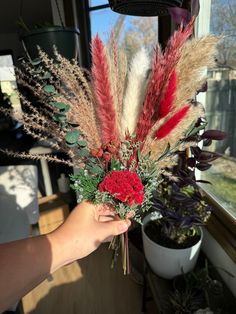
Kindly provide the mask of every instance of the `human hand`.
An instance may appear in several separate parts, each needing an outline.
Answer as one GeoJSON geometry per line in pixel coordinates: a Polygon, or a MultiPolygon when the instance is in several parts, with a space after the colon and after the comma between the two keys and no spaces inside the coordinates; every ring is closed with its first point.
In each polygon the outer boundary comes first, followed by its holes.
{"type": "Polygon", "coordinates": [[[106,205],[96,205],[85,201],[76,206],[67,219],[64,224],[59,227],[56,231],[48,235],[49,240],[53,241],[53,248],[56,245],[55,251],[58,256],[60,263],[56,268],[74,261],[75,260],[85,257],[98,248],[98,247],[102,242],[111,241],[112,238],[127,231],[131,223],[128,219],[124,220],[120,220],[111,208],[106,205]]]}

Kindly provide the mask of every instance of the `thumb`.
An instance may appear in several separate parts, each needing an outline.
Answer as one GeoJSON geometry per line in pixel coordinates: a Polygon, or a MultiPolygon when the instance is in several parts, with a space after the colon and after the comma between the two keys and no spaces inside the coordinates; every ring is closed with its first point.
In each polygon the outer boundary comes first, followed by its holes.
{"type": "Polygon", "coordinates": [[[108,238],[112,236],[116,236],[126,232],[131,224],[130,220],[126,220],[112,221],[100,223],[101,225],[101,234],[104,239],[108,238]]]}

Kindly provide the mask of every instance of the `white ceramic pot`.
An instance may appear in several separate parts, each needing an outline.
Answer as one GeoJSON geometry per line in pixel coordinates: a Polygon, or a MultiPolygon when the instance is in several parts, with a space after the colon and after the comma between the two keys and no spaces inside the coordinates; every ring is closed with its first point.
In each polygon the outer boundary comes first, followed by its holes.
{"type": "Polygon", "coordinates": [[[168,279],[172,279],[180,274],[189,272],[195,267],[199,253],[202,241],[203,235],[202,229],[199,228],[201,236],[200,240],[193,246],[189,248],[181,249],[177,249],[167,248],[156,243],[151,240],[144,231],[145,225],[151,220],[157,219],[157,215],[154,219],[152,212],[144,218],[142,228],[142,234],[144,249],[145,256],[150,266],[154,273],[163,278],[168,279]]]}

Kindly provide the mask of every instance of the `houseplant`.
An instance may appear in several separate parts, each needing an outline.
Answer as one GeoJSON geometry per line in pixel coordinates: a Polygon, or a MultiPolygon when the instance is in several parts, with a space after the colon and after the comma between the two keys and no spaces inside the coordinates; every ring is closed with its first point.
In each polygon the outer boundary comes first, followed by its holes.
{"type": "MultiPolygon", "coordinates": [[[[58,150],[68,155],[68,161],[51,155],[40,156],[24,153],[19,154],[7,153],[14,156],[37,159],[44,158],[50,161],[65,163],[78,169],[77,174],[71,176],[73,188],[79,193],[78,201],[87,200],[97,204],[106,204],[113,207],[113,215],[124,219],[130,216],[140,222],[140,215],[151,208],[153,204],[153,194],[164,176],[173,177],[171,170],[178,162],[178,153],[194,145],[192,139],[198,130],[196,123],[204,114],[201,106],[191,100],[204,81],[201,70],[215,63],[216,46],[218,39],[211,35],[186,42],[192,33],[194,18],[185,28],[182,24],[173,35],[164,52],[158,45],[155,49],[152,62],[147,52],[143,49],[137,52],[128,68],[126,53],[118,48],[115,42],[111,40],[111,46],[107,49],[97,34],[92,43],[92,72],[80,68],[75,60],[70,62],[55,51],[56,63],[41,50],[39,64],[24,63],[24,71],[18,70],[19,83],[34,94],[34,104],[28,94],[21,95],[21,99],[28,111],[18,115],[27,132],[36,138],[42,139],[58,150]]],[[[114,238],[111,245],[116,253],[121,245],[123,255],[124,273],[129,272],[128,245],[127,233],[120,238],[114,238]]],[[[8,110],[2,112],[9,114],[8,110]]]]}
{"type": "Polygon", "coordinates": [[[142,231],[145,255],[149,263],[156,274],[167,279],[171,279],[184,272],[185,273],[190,271],[195,267],[200,249],[203,236],[201,226],[207,223],[211,213],[211,207],[203,200],[203,196],[200,189],[197,184],[199,182],[211,183],[195,179],[195,168],[203,171],[209,169],[212,161],[218,158],[217,154],[205,149],[209,146],[213,140],[224,140],[226,133],[212,129],[200,134],[202,127],[205,127],[205,120],[199,119],[196,126],[197,133],[191,135],[191,139],[200,145],[191,147],[192,155],[188,156],[186,153],[180,152],[179,161],[179,165],[173,169],[172,174],[176,177],[175,181],[165,178],[156,192],[153,209],[155,209],[155,215],[151,214],[144,218],[144,223],[142,227],[142,231]],[[199,148],[202,141],[203,149],[199,148]]]}
{"type": "Polygon", "coordinates": [[[54,47],[56,47],[59,53],[66,58],[70,60],[75,58],[78,59],[79,53],[79,36],[80,34],[79,29],[71,27],[65,27],[64,23],[61,21],[61,26],[55,25],[51,25],[46,23],[43,25],[37,25],[33,28],[29,28],[25,23],[21,17],[18,22],[18,26],[20,27],[21,31],[20,39],[26,53],[30,58],[32,60],[38,59],[39,54],[38,47],[39,47],[51,58],[55,58],[54,51],[54,47]]]}
{"type": "Polygon", "coordinates": [[[45,51],[50,57],[54,57],[53,49],[54,45],[57,48],[61,55],[65,57],[70,60],[74,58],[78,58],[79,48],[78,44],[79,34],[79,30],[75,28],[58,26],[53,26],[51,27],[45,27],[36,29],[29,32],[21,36],[21,40],[25,50],[32,60],[38,58],[38,47],[45,51]]]}

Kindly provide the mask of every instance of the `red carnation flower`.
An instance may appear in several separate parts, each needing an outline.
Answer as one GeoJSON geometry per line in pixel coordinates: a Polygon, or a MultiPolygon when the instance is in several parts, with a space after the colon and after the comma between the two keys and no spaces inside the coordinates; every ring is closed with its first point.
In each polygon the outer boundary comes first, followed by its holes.
{"type": "Polygon", "coordinates": [[[131,207],[134,203],[137,205],[141,204],[144,200],[144,187],[140,178],[135,172],[130,171],[126,170],[122,171],[114,171],[116,170],[110,172],[100,184],[98,188],[100,192],[108,192],[115,198],[121,201],[127,203],[131,207]]]}

